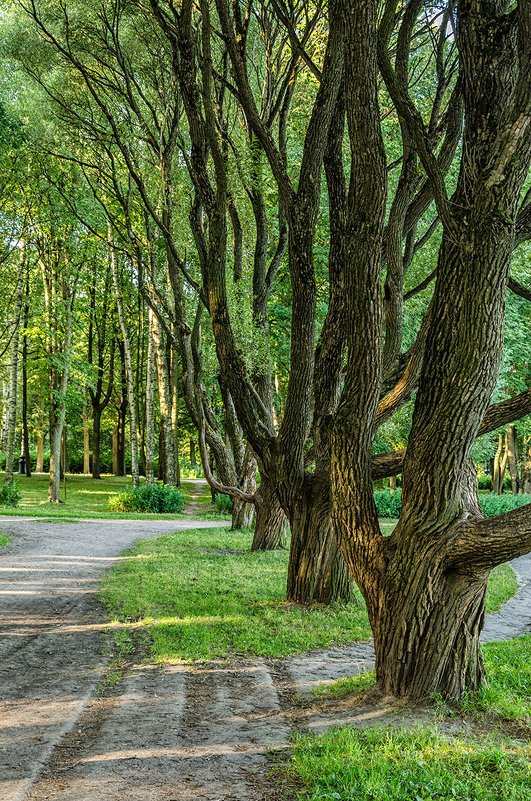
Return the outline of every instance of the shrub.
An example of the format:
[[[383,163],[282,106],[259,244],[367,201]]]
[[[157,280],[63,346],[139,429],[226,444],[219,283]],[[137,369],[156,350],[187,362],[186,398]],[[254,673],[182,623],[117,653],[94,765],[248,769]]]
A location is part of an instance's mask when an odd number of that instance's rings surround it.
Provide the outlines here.
[[[495,516],[515,509],[525,505],[531,503],[531,495],[502,495],[488,494],[486,495],[481,495],[479,499],[481,508],[485,517]],[[374,492],[375,501],[379,517],[398,518],[401,511],[401,494],[399,490],[393,493],[385,490]]]
[[[178,513],[184,508],[184,496],[181,490],[171,485],[154,484],[149,486],[145,485],[127,491],[109,499],[109,509],[114,512],[140,512],[163,513]]]
[[[19,490],[17,485],[14,481],[11,483],[5,483],[0,490],[0,506],[16,507],[21,499],[22,495]]]
[[[229,514],[232,512],[232,500],[228,495],[224,494],[216,494],[215,499],[215,505],[223,512]]]
[[[200,464],[193,465],[186,459],[180,458],[180,473],[182,478],[187,479],[193,479],[198,478],[202,479],[204,477],[202,467]]]
[[[378,490],[374,492],[375,502],[379,517],[390,518],[398,518],[401,510],[401,492],[398,490],[392,493],[387,490]]]
[[[492,476],[485,474],[478,476],[478,490],[492,490]],[[503,483],[504,489],[511,490],[511,480],[510,475],[506,474]]]
[[[515,509],[527,504],[531,503],[531,495],[503,495],[489,494],[480,496],[480,505],[485,517],[495,516]]]

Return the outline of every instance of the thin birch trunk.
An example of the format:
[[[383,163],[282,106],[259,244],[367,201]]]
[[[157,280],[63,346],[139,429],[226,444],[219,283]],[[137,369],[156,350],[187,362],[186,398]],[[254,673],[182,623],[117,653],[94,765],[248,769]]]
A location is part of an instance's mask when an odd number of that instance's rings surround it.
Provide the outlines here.
[[[506,445],[509,470],[511,478],[511,487],[513,495],[517,495],[519,491],[518,458],[517,435],[515,426],[510,425],[508,428],[506,436]]]
[[[28,339],[27,332],[29,320],[29,296],[30,292],[29,275],[29,270],[26,268],[26,280],[23,325],[24,331],[22,353],[22,414],[23,436],[23,450],[25,466],[25,473],[27,477],[31,477],[31,461],[29,439],[28,414],[28,386],[27,375],[28,353]]]
[[[39,473],[43,473],[44,459],[44,404],[41,396],[39,403],[38,425],[36,447],[36,464],[35,471]]]
[[[175,463],[175,455],[173,439],[171,397],[169,374],[160,325],[156,315],[152,316],[152,327],[156,359],[160,405],[163,429],[164,443],[165,473],[165,482],[174,486],[176,482]]]
[[[21,239],[20,252],[20,257],[15,296],[15,308],[10,351],[9,395],[8,402],[7,427],[6,462],[6,469],[5,484],[13,483],[13,464],[16,428],[17,394],[20,326],[23,294],[23,287],[25,267],[25,242]]]
[[[145,440],[146,464],[146,484],[151,486],[154,482],[154,390],[155,368],[155,358],[153,334],[152,326],[154,314],[150,306],[148,313],[148,346],[146,372],[146,417]]]
[[[124,312],[124,303],[119,281],[118,268],[111,223],[109,221],[108,228],[111,268],[119,321],[124,347],[125,367],[130,424],[131,458],[132,487],[139,487],[138,441],[136,411],[134,393],[134,375],[132,367],[131,345]]]
[[[90,474],[90,432],[89,428],[90,416],[85,405],[83,409],[83,474]]]
[[[175,475],[175,482],[176,486],[180,486],[179,444],[179,396],[178,373],[178,360],[176,348],[172,346],[171,350],[170,365],[171,393],[172,393],[171,402],[171,413],[172,435],[174,455]]]
[[[53,413],[54,423],[50,435],[50,466],[48,496],[48,503],[60,503],[61,455],[61,443],[66,411],[66,395],[71,355],[72,331],[72,314],[73,298],[66,302],[66,324],[64,346],[63,350],[64,356],[64,362],[60,381],[58,397],[60,399],[57,405],[57,396],[55,396]]]

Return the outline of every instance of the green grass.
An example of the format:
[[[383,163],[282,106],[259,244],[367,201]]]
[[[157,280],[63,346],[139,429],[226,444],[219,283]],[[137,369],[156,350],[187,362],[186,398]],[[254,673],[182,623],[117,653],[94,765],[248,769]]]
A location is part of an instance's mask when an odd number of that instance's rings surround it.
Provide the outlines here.
[[[113,513],[109,511],[109,499],[116,497],[132,484],[130,477],[103,476],[102,480],[94,480],[88,476],[67,474],[66,490],[67,494],[66,502],[58,504],[48,504],[47,498],[49,475],[44,474],[35,474],[30,478],[23,476],[17,476],[17,485],[23,497],[17,508],[2,507],[0,513],[21,516],[35,516],[53,519],[84,517],[91,518],[126,519],[182,519],[183,514]],[[210,491],[205,487],[205,496],[198,499],[206,511],[198,517],[202,518],[216,508],[210,503]],[[190,485],[184,482],[182,486],[186,503],[190,501]],[[61,481],[61,499],[64,499],[64,485]]]
[[[464,698],[458,706],[457,712],[479,712],[510,719],[524,719],[531,725],[531,635],[505,641],[485,644],[482,648],[489,686],[481,689],[477,695]]]
[[[514,596],[518,588],[518,583],[514,572],[509,564],[502,564],[492,570],[488,582],[486,600],[486,612],[489,614],[499,610],[505,601]]]
[[[284,603],[288,551],[250,553],[251,535],[247,532],[229,532],[225,529],[200,529],[139,541],[126,554],[126,559],[106,575],[102,588],[103,598],[111,615],[121,622],[142,621],[144,636],[151,641],[150,658],[163,661],[206,660],[238,653],[277,657],[310,649],[345,644],[370,637],[371,633],[363,604],[305,608]],[[488,604],[494,596],[498,605],[503,595],[510,597],[517,585],[510,581],[511,568],[493,571],[489,584]],[[222,553],[218,551],[243,551],[243,553]]]
[[[127,558],[106,575],[102,588],[102,595],[111,616],[121,621],[143,621],[142,634],[152,643],[149,658],[161,661],[185,661],[226,658],[235,653],[276,657],[337,644],[345,644],[369,637],[370,631],[364,607],[356,604],[307,608],[284,604],[288,553],[284,551],[250,553],[251,535],[244,532],[229,532],[224,529],[202,529],[141,541],[127,552]],[[243,554],[217,553],[224,550],[243,550]]]
[[[0,548],[2,548],[8,545],[11,540],[11,538],[7,535],[3,533],[0,533]]]
[[[497,739],[458,736],[447,738],[425,727],[410,731],[379,728],[358,731],[350,727],[338,728],[318,737],[300,735],[294,742],[290,773],[303,786],[297,797],[306,801],[441,801],[502,801],[527,801],[531,793],[530,745],[526,743]]]

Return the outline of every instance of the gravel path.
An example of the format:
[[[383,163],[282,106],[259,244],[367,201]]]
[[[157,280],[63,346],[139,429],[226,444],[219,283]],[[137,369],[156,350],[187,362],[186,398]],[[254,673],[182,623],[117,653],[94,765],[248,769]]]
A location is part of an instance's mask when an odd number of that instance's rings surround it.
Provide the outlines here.
[[[136,538],[192,528],[215,526],[215,522],[165,521],[82,520],[76,523],[1,517],[0,530],[13,536],[13,542],[0,555],[1,634],[0,646],[0,801],[116,801],[255,801],[275,798],[268,779],[267,750],[286,747],[292,723],[282,711],[281,695],[311,697],[311,688],[372,666],[373,654],[370,642],[270,663],[260,659],[195,667],[135,665],[113,685],[105,671],[109,656],[104,652],[106,624],[96,593],[100,576]],[[515,563],[521,585],[519,593],[497,614],[487,618],[485,639],[507,638],[531,631],[531,555]],[[332,722],[310,708],[302,727],[316,730]],[[378,712],[367,712],[368,724]]]

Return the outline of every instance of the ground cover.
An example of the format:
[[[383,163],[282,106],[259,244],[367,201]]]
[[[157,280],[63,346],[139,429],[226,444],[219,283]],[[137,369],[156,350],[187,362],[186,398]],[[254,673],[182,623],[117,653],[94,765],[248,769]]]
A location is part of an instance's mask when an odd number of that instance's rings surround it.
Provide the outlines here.
[[[17,476],[16,481],[23,498],[16,508],[0,507],[0,513],[21,516],[44,516],[48,518],[73,518],[77,517],[119,519],[156,519],[161,516],[148,513],[119,512],[111,512],[109,508],[109,499],[115,498],[132,484],[130,477],[105,476],[100,480],[93,480],[90,476],[71,474],[67,474],[66,489],[66,501],[59,504],[51,504],[47,502],[48,483],[49,477],[47,473],[38,473],[29,478],[25,476]],[[202,519],[212,513],[215,519],[220,519],[209,495],[201,498],[203,514],[199,515]],[[185,504],[196,500],[193,490],[194,484],[183,481],[182,488],[185,498]],[[162,516],[171,519],[182,519],[182,514],[170,514],[166,513]],[[61,483],[61,498],[64,499],[64,483]]]
[[[278,657],[307,650],[347,644],[370,638],[371,634],[364,605],[359,595],[355,604],[308,608],[284,603],[288,551],[250,553],[251,537],[249,533],[217,528],[182,532],[139,542],[126,552],[126,558],[107,574],[102,585],[102,596],[111,616],[121,622],[134,622],[131,632],[138,631],[149,644],[149,658],[162,661],[205,660],[239,654]],[[493,572],[489,586],[488,607],[490,612],[515,592],[517,586],[511,567],[505,566]],[[124,648],[124,632],[118,647]]]
[[[420,726],[411,730],[377,727],[365,730],[357,730],[348,726],[331,730],[318,737],[307,736],[295,738],[289,772],[302,786],[297,798],[312,801],[396,801],[447,800],[472,801],[525,801],[531,794],[530,743],[502,738],[457,734],[448,736],[436,730]]]
[[[8,535],[1,533],[0,534],[0,548],[5,547],[11,540],[11,539]]]

